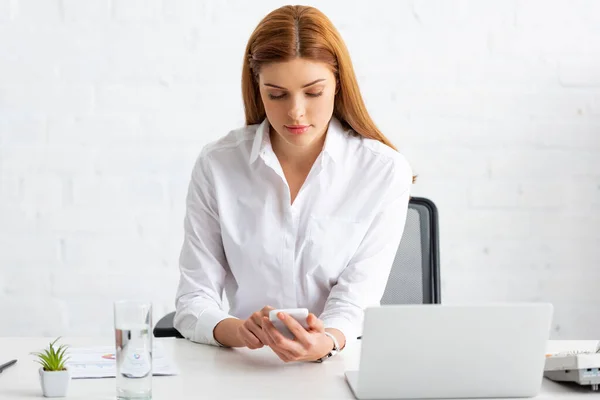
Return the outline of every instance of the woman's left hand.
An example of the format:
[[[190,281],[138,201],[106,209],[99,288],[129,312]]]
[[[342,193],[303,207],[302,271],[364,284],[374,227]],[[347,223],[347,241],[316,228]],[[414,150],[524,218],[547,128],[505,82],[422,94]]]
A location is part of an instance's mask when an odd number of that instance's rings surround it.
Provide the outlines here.
[[[263,317],[263,329],[266,333],[267,340],[267,344],[279,357],[283,362],[302,361],[315,361],[329,353],[333,348],[333,341],[326,335],[323,322],[310,312],[307,318],[307,322],[309,329],[307,330],[288,314],[280,312],[278,317],[288,328],[294,336],[295,340],[291,340],[281,334],[267,317]]]

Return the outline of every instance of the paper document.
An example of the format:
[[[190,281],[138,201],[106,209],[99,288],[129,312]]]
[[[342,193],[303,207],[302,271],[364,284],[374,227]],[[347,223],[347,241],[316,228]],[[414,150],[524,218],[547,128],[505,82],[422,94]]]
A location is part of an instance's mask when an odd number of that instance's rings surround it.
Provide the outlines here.
[[[74,347],[67,350],[69,358],[66,364],[71,371],[73,379],[86,378],[103,378],[116,377],[115,346],[102,346],[100,347],[78,348]],[[179,373],[176,367],[167,355],[161,342],[156,342],[153,346],[153,376],[172,375],[176,375]]]

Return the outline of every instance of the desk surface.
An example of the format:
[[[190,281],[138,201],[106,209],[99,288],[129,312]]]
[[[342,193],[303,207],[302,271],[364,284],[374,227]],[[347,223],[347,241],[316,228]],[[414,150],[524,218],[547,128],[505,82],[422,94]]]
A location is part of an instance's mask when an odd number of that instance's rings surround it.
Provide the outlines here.
[[[359,345],[355,345],[334,358],[322,364],[310,363],[283,363],[267,348],[252,351],[247,349],[226,349],[196,344],[183,339],[165,338],[160,340],[180,371],[180,376],[153,376],[153,400],[168,399],[270,399],[354,399],[345,381],[344,371],[358,368]],[[9,368],[0,374],[0,399],[42,399],[37,370],[38,366],[29,353],[44,348],[52,340],[48,338],[0,338],[0,363],[15,358],[19,360],[16,365]],[[80,379],[72,380],[67,399],[76,400],[102,400],[115,399],[115,378],[100,379]],[[542,393],[535,399],[573,399],[577,398],[600,399],[600,394],[575,385],[557,383],[544,379]],[[550,341],[548,351],[556,351],[593,348],[597,341]],[[76,338],[66,338],[60,341],[75,346],[92,346],[113,345],[110,339]]]

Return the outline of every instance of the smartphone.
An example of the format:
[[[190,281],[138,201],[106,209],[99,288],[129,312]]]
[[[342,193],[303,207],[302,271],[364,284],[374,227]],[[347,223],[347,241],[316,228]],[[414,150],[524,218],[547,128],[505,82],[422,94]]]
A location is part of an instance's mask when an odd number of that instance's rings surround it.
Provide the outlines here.
[[[282,335],[287,338],[292,340],[295,338],[291,331],[287,327],[284,322],[280,320],[277,316],[278,312],[282,312],[287,314],[293,318],[302,326],[308,331],[309,327],[307,321],[306,322],[309,313],[308,309],[304,308],[294,308],[292,309],[277,309],[270,311],[269,315],[269,319]]]

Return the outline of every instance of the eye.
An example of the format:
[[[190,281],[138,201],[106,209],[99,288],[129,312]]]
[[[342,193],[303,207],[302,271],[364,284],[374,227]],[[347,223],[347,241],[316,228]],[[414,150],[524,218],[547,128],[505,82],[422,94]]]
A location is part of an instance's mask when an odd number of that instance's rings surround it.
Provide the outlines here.
[[[322,95],[323,93],[323,91],[316,93],[306,93],[307,96],[312,97],[318,97]]]
[[[280,95],[278,95],[268,94],[268,97],[273,100],[281,99],[285,97],[286,94],[284,93]]]

